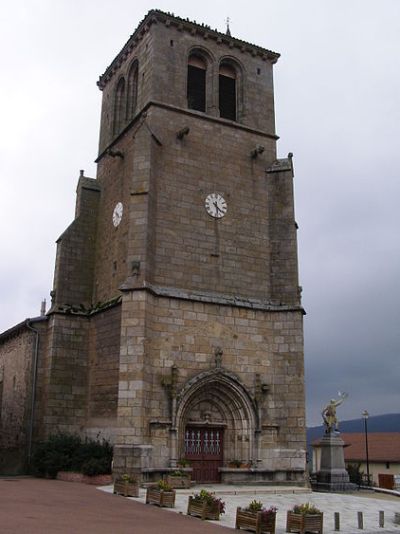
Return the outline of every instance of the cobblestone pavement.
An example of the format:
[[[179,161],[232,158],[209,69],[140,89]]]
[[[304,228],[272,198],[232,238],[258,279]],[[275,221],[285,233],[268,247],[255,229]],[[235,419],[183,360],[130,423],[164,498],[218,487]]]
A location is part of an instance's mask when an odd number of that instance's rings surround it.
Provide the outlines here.
[[[334,533],[334,512],[340,512],[340,533],[345,534],[374,534],[383,533],[400,534],[400,526],[394,525],[394,512],[400,512],[400,498],[376,494],[371,491],[348,494],[333,494],[315,493],[297,488],[284,488],[246,487],[238,487],[217,485],[213,486],[202,485],[195,487],[190,490],[177,490],[176,507],[172,509],[165,509],[167,513],[174,513],[186,514],[188,496],[202,487],[218,494],[226,504],[226,514],[222,515],[219,522],[208,522],[231,528],[235,528],[235,515],[237,506],[246,506],[251,500],[256,499],[263,502],[268,507],[273,505],[278,508],[276,534],[282,534],[286,532],[286,512],[295,504],[311,502],[324,512],[324,534]],[[363,512],[364,530],[358,529],[357,512]],[[384,511],[385,523],[384,529],[379,527],[379,511]],[[140,489],[140,498],[131,500],[145,502],[145,489]],[[101,489],[111,492],[113,487],[109,486]]]

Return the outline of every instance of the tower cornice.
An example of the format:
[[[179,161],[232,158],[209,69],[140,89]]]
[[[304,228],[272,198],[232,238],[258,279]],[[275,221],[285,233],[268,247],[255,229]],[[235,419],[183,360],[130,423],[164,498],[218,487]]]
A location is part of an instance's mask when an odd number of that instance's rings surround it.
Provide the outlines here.
[[[253,56],[258,56],[264,61],[269,61],[274,64],[280,56],[280,54],[234,37],[211,28],[210,26],[178,17],[173,14],[164,12],[159,10],[150,10],[143,20],[139,24],[135,31],[130,37],[122,49],[100,77],[97,84],[101,91],[130,55],[132,51],[143,38],[153,24],[161,23],[168,27],[174,27],[180,31],[184,31],[192,34],[201,36],[205,39],[215,40],[218,44],[224,45],[231,49],[237,48],[243,53],[247,53]]]

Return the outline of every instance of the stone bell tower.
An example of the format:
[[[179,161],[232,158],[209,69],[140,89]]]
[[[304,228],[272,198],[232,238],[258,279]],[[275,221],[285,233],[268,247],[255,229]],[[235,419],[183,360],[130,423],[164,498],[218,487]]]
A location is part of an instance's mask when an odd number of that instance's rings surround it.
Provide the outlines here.
[[[81,392],[86,411],[80,414],[80,430],[87,433],[110,427],[115,446],[114,468],[116,472],[140,471],[145,480],[161,476],[184,458],[190,460],[196,481],[304,483],[305,435],[302,308],[300,298],[294,206],[292,156],[277,160],[274,111],[273,68],[279,54],[200,25],[156,10],[149,12],[97,83],[103,94],[97,180],[81,176],[78,188],[77,215],[73,224],[59,240],[52,310],[59,320],[68,309],[83,321],[82,359],[86,358],[87,388]],[[71,428],[77,422],[71,415]]]

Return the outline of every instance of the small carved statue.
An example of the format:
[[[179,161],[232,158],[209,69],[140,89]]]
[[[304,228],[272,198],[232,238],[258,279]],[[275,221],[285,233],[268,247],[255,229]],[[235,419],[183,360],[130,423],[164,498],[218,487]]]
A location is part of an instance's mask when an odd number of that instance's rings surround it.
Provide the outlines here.
[[[348,397],[347,393],[338,392],[339,400],[331,399],[329,404],[325,407],[321,413],[322,415],[326,433],[330,433],[334,431],[338,432],[339,423],[336,414],[336,408],[342,404],[344,400]]]
[[[217,347],[216,346],[214,356],[215,354],[215,367],[217,368],[221,368],[222,364],[222,361],[223,351],[221,347]]]

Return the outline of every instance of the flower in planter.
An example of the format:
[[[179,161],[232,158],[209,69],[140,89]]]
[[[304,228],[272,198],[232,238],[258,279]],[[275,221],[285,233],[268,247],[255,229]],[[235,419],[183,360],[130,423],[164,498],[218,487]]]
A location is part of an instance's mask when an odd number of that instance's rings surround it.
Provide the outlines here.
[[[178,460],[177,465],[182,468],[189,467],[190,467],[190,461],[184,458]]]
[[[271,508],[262,508],[262,518],[265,522],[266,521],[275,515],[277,511],[277,508],[273,506],[269,507]]]
[[[239,460],[235,459],[229,462],[229,463],[231,467],[240,468],[242,464],[243,463]]]
[[[167,481],[163,480],[159,480],[157,484],[158,489],[164,491],[169,492],[173,491],[173,489],[172,487]]]
[[[134,484],[138,482],[138,481],[137,477],[133,476],[134,475],[130,475],[126,473],[120,477],[120,480],[127,483]]]
[[[246,509],[247,511],[254,512],[262,511],[263,505],[261,501],[254,500],[250,502],[250,503]]]
[[[262,501],[252,500],[248,506],[245,510],[251,512],[256,513],[260,511],[262,512],[262,516],[263,520],[268,520],[271,516],[275,515],[277,511],[277,507],[271,506],[270,508],[266,508],[264,507]]]
[[[206,502],[210,507],[218,509],[220,514],[225,514],[225,502],[219,498],[215,497],[215,495],[208,491],[203,489],[198,494],[194,494],[193,499],[196,502]]]
[[[298,505],[295,505],[291,511],[293,513],[303,515],[315,515],[322,514],[322,512],[315,506],[311,503],[310,502],[302,504]]]

